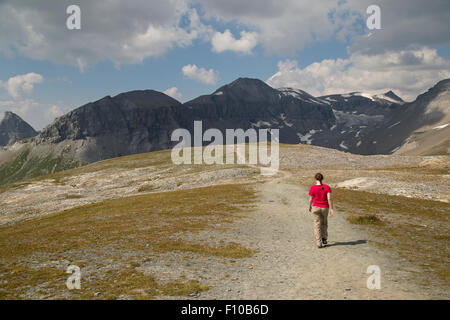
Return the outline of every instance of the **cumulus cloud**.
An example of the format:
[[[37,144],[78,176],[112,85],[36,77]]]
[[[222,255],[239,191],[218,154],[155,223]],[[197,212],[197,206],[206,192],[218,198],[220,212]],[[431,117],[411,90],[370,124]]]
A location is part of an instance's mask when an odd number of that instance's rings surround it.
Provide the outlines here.
[[[327,0],[316,1],[304,0],[229,0],[225,1],[195,0],[201,3],[204,8],[205,16],[226,22],[236,22],[259,33],[258,39],[268,52],[283,55],[294,54],[309,44],[335,38],[339,40],[351,42],[350,52],[360,51],[369,54],[374,54],[386,51],[416,48],[450,43],[450,35],[448,31],[450,26],[450,2],[446,0],[433,0],[429,1],[415,0],[379,0],[375,3],[371,0],[347,0],[343,1]],[[366,11],[369,5],[377,4],[381,10],[381,30],[373,30],[371,37],[366,37],[370,32],[365,25],[368,15]]]
[[[342,38],[359,33],[365,14],[365,9],[360,6],[356,0],[341,1],[329,0],[314,1],[300,0],[251,0],[247,1],[237,0],[220,1],[198,0],[204,6],[205,17],[227,22],[236,22],[252,30],[258,34],[258,42],[270,53],[282,55],[291,55],[304,48],[307,44],[327,40],[334,37]]]
[[[67,1],[44,1],[2,0],[0,4],[0,52],[10,57],[17,53],[32,59],[49,61],[76,66],[83,71],[91,64],[101,60],[111,60],[115,65],[139,63],[148,57],[161,56],[173,48],[191,45],[193,40],[206,38],[213,31],[201,22],[196,9],[188,5],[186,0],[146,0],[124,1],[115,0],[105,1],[97,1],[81,0],[77,2],[81,9],[81,30],[67,30],[65,20],[69,17],[66,13]]]
[[[419,0],[380,0],[376,2],[381,8],[382,30],[376,30],[369,38],[365,22],[367,17],[366,9],[374,0],[323,0],[319,1],[301,0],[147,0],[122,1],[118,0],[101,1],[77,0],[81,10],[81,30],[66,30],[66,8],[70,3],[66,1],[55,1],[1,0],[0,8],[0,52],[8,56],[18,54],[37,60],[44,60],[76,66],[83,72],[91,64],[101,60],[109,60],[117,65],[139,63],[146,58],[160,56],[175,48],[193,45],[196,40],[212,41],[213,52],[222,52],[226,50],[248,53],[259,43],[270,53],[288,55],[295,54],[309,44],[336,38],[351,43],[350,51],[374,54],[386,51],[443,44],[450,42],[449,23],[450,2],[446,0],[423,1]],[[215,21],[236,24],[249,31],[242,32],[239,38],[226,31],[222,33],[214,31],[212,26]]]
[[[355,36],[349,49],[352,52],[362,52],[368,54],[376,54],[386,51],[409,49],[416,49],[425,46],[432,46],[446,44],[450,43],[450,34],[448,31],[450,28],[450,1],[446,0],[433,0],[429,1],[415,0],[380,0],[375,3],[381,8],[381,30],[376,30],[368,37],[368,32]],[[360,6],[367,7],[369,4],[373,4],[373,0],[362,0]]]
[[[184,66],[182,69],[183,74],[190,79],[194,80],[201,83],[211,85],[215,84],[219,79],[218,72],[213,69],[206,70],[205,68],[200,68],[195,65],[196,64],[192,65],[191,64]]]
[[[314,95],[320,95],[358,91],[365,91],[369,93],[378,93],[393,89],[403,98],[411,100],[444,78],[450,78],[450,59],[440,57],[435,49],[425,47],[414,50],[390,51],[374,55],[368,55],[354,52],[348,59],[328,59],[313,63],[303,68],[298,67],[297,61],[287,60],[278,62],[278,71],[267,80],[268,84],[274,87],[293,87],[302,89]]]
[[[178,88],[176,87],[172,87],[164,91],[163,92],[163,93],[177,100],[181,99],[182,95],[178,90]]]
[[[224,33],[216,32],[213,37],[211,41],[212,45],[212,50],[215,52],[220,53],[228,50],[240,53],[251,54],[253,48],[257,45],[258,41],[258,36],[256,32],[249,32],[243,31],[240,33],[241,37],[240,39],[235,39],[232,33],[227,28]]]
[[[63,107],[61,103],[51,104],[40,103],[28,97],[33,93],[34,85],[43,82],[43,77],[39,74],[31,72],[26,74],[14,76],[4,82],[0,82],[0,86],[7,90],[7,91],[13,100],[0,101],[0,113],[2,118],[5,111],[11,111],[16,113],[36,129],[39,130],[50,123],[57,117],[63,115]]]
[[[18,99],[25,95],[30,95],[33,93],[34,85],[43,82],[43,77],[39,74],[33,72],[28,74],[18,75],[10,78],[4,83],[0,83],[0,85],[8,91],[9,95],[15,99]]]
[[[30,124],[34,129],[39,130],[51,123],[55,118],[61,116],[64,112],[64,108],[61,103],[53,104],[46,104],[40,103],[32,99],[25,99],[17,101],[18,100],[0,101],[0,115],[7,111],[11,111],[17,114]]]

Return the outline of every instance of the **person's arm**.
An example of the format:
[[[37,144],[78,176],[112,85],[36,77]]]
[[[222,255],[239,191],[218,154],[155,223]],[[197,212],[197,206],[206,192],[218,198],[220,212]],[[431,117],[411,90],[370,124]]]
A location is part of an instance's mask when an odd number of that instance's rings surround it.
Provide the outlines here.
[[[331,192],[329,192],[328,194],[327,192],[327,197],[330,208],[330,215],[333,216],[334,212],[333,203],[331,195]]]
[[[309,211],[310,213],[312,209],[313,197],[314,196],[309,196]]]

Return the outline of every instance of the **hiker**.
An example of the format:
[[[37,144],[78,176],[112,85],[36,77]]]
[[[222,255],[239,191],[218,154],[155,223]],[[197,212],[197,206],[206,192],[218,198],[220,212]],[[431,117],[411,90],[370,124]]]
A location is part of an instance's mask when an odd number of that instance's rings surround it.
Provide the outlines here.
[[[331,216],[333,216],[333,205],[331,197],[331,190],[329,186],[321,182],[324,178],[320,172],[315,175],[316,184],[311,187],[309,193],[310,198],[309,203],[309,210],[312,214],[314,219],[314,232],[318,249],[322,247],[327,244],[328,234],[327,230],[328,226],[327,218],[329,211]]]

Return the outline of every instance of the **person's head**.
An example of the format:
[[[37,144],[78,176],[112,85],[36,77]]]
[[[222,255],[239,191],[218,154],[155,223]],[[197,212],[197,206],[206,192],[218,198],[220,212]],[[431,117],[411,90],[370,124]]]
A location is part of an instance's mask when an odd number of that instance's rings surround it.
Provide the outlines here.
[[[322,174],[321,173],[317,173],[315,174],[315,178],[319,183],[320,181],[321,187],[323,189],[322,181],[324,178]]]

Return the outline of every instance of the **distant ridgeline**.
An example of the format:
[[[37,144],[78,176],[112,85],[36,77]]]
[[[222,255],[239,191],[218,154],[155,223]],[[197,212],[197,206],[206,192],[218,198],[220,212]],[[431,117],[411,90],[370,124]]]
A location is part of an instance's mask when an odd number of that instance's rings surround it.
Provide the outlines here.
[[[290,144],[308,144],[332,148],[358,154],[389,154],[393,152],[409,154],[441,154],[447,151],[449,132],[445,124],[449,122],[450,88],[450,79],[443,80],[412,102],[407,103],[391,91],[376,96],[359,92],[315,97],[299,89],[289,88],[274,89],[258,79],[240,78],[207,95],[203,95],[183,104],[160,92],[152,90],[131,91],[86,104],[58,118],[38,134],[30,127],[26,134],[20,135],[13,128],[23,128],[27,125],[6,125],[1,134],[3,145],[17,143],[0,152],[0,183],[6,183],[114,157],[172,148],[178,141],[170,141],[173,130],[184,128],[193,132],[194,121],[201,120],[204,132],[210,128],[219,129],[224,135],[226,129],[279,129],[279,142]],[[429,148],[416,149],[422,139],[426,139]],[[34,137],[26,141],[17,141],[27,137]]]

